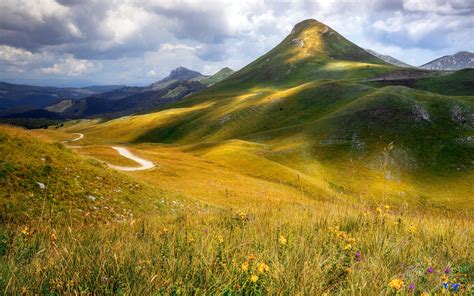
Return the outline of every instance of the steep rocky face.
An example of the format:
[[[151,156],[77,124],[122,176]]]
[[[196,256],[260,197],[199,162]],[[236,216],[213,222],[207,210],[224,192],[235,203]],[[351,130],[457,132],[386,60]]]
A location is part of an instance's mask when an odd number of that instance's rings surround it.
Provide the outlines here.
[[[474,53],[466,51],[462,51],[457,53],[453,55],[447,55],[420,66],[420,68],[432,70],[459,70],[467,68],[474,68]]]

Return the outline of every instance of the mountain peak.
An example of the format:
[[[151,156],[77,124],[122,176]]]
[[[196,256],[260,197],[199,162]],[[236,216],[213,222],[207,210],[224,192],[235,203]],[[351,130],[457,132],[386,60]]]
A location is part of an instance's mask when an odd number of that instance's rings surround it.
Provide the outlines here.
[[[170,72],[170,74],[161,81],[163,82],[173,80],[184,81],[192,79],[200,76],[204,76],[202,74],[196,71],[190,70],[184,67],[180,66]]]
[[[286,49],[293,55],[288,61],[293,62],[310,59],[325,60],[335,59],[381,64],[385,62],[371,55],[361,48],[349,41],[330,27],[323,23],[314,19],[308,19],[296,24],[288,37],[284,41]]]
[[[329,27],[325,25],[325,24],[314,19],[307,19],[300,22],[295,25],[292,31],[292,34],[302,33],[300,32],[313,28],[319,28],[324,30],[325,28],[329,28]]]
[[[386,62],[370,54],[363,49],[348,40],[328,26],[314,19],[308,19],[296,24],[291,32],[282,42],[265,54],[233,75],[233,81],[246,82],[253,85],[256,81],[264,83],[300,82],[312,80],[316,77],[342,76],[348,72],[331,70],[333,69],[353,67],[362,71],[371,69],[372,65],[381,66],[389,66]]]

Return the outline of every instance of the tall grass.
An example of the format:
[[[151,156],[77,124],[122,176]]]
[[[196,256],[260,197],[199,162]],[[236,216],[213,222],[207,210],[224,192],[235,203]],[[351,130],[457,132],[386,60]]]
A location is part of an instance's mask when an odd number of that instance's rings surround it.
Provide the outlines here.
[[[382,207],[376,209],[329,204],[308,205],[302,204],[269,206],[263,203],[261,207],[248,210],[218,210],[187,205],[173,214],[138,218],[125,221],[100,224],[86,217],[61,224],[54,220],[32,221],[27,225],[11,223],[2,225],[0,236],[0,294],[128,294],[139,295],[162,294],[246,294],[318,295],[329,294],[350,295],[419,294],[424,292],[433,294],[454,293],[455,286],[458,294],[472,294],[474,267],[472,238],[474,234],[472,220],[465,217],[446,216]]]

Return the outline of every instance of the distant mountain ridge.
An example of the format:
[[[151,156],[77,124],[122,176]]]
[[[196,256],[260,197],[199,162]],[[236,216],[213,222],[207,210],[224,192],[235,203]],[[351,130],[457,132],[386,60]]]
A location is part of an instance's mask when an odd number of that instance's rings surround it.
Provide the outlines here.
[[[184,67],[177,67],[167,76],[161,80],[144,87],[114,86],[93,86],[77,90],[73,89],[70,91],[83,92],[83,96],[75,98],[65,95],[61,96],[57,95],[52,99],[33,106],[12,108],[9,112],[0,115],[10,123],[14,123],[14,120],[21,123],[27,122],[29,127],[38,127],[37,121],[41,118],[40,127],[45,124],[64,119],[99,117],[111,118],[138,113],[150,111],[154,109],[177,101],[191,94],[223,80],[235,72],[229,68],[224,68],[211,76],[204,75],[196,71],[190,70]],[[38,87],[9,85],[10,88],[29,89]],[[68,94],[67,90],[54,88],[55,92],[64,91]],[[103,91],[98,94],[94,91]]]
[[[48,87],[24,85],[20,85],[3,82],[0,82],[0,116],[5,115],[42,108],[44,108],[65,99],[77,100],[89,96],[123,87],[122,85],[94,86],[79,88],[68,88]]]
[[[467,51],[462,51],[452,55],[447,55],[439,58],[418,67],[423,69],[434,70],[447,70],[445,71],[454,70],[459,70],[469,68],[474,68],[474,53]]]
[[[412,67],[412,66],[393,57],[388,55],[384,55],[370,49],[365,49],[367,52],[376,57],[381,59],[386,62],[390,64],[402,67]]]
[[[190,70],[184,67],[178,67],[170,72],[170,74],[161,80],[144,87],[129,87],[123,88],[81,99],[61,112],[65,116],[71,118],[98,117],[104,117],[111,118],[149,111],[167,104],[174,103],[191,94],[204,89],[213,84],[225,79],[233,73],[232,69],[221,70],[214,75],[208,76],[202,74],[196,71]]]

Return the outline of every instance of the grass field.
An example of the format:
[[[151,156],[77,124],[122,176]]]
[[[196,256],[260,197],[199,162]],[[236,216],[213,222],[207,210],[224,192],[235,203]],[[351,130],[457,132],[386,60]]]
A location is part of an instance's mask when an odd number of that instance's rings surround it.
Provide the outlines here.
[[[0,294],[5,295],[97,295],[107,294],[140,295],[268,295],[472,295],[474,288],[474,187],[474,101],[468,72],[434,75],[398,68],[382,62],[319,22],[307,20],[297,25],[291,34],[274,49],[225,80],[182,101],[147,114],[138,114],[107,121],[100,119],[70,121],[59,127],[30,131],[0,125],[0,194]],[[135,166],[134,162],[119,155],[110,146],[124,146],[138,156],[156,164],[153,169],[126,173],[112,170],[103,162],[123,166]],[[400,77],[409,73],[424,76],[413,81],[374,81],[373,77],[391,76]],[[85,138],[72,142],[74,133],[83,133]]]
[[[245,174],[203,156],[213,152],[205,148],[198,156],[169,145],[143,144],[134,146],[134,152],[155,162],[159,167],[150,171],[135,172],[125,175],[104,169],[97,170],[98,162],[84,158],[54,142],[54,138],[61,139],[67,138],[63,132],[38,130],[32,134],[18,129],[2,128],[3,153],[14,154],[26,153],[12,147],[28,147],[30,158],[24,158],[23,163],[32,162],[43,168],[39,154],[47,152],[51,159],[51,174],[63,172],[62,163],[55,158],[67,157],[74,161],[82,161],[80,180],[90,185],[88,175],[104,177],[103,171],[115,177],[114,186],[129,187],[128,197],[107,189],[107,184],[100,180],[95,185],[101,196],[111,197],[92,201],[84,198],[85,192],[75,187],[66,189],[57,184],[48,186],[63,197],[55,200],[54,194],[43,193],[40,188],[32,188],[33,196],[28,198],[28,191],[16,192],[14,199],[7,198],[3,202],[4,207],[45,203],[47,211],[30,211],[28,215],[15,214],[9,210],[3,211],[0,246],[2,273],[0,285],[4,294],[65,294],[194,294],[376,294],[449,293],[468,294],[472,288],[474,269],[472,238],[474,233],[472,212],[425,209],[395,202],[388,198],[382,203],[369,200],[349,200],[338,195],[323,199],[309,193],[304,185],[277,183],[256,173]],[[81,148],[72,148],[77,152],[108,155],[105,145],[87,145],[87,134]],[[4,170],[8,165],[2,164],[4,180],[11,180],[21,172],[24,180],[40,178],[23,169]],[[106,160],[113,162],[115,158],[110,154]],[[261,148],[250,145],[247,149]],[[10,181],[2,183],[15,185]]]

